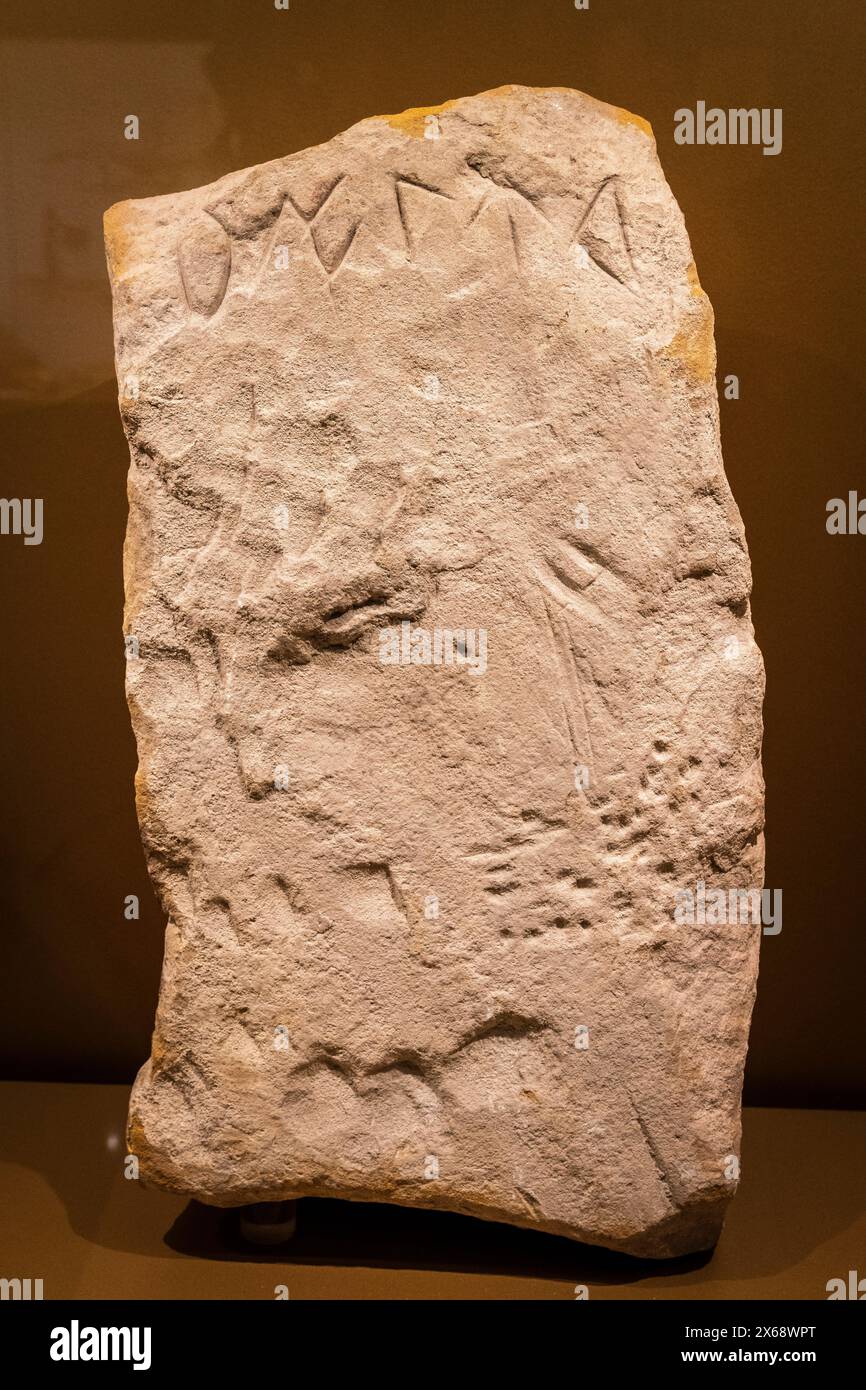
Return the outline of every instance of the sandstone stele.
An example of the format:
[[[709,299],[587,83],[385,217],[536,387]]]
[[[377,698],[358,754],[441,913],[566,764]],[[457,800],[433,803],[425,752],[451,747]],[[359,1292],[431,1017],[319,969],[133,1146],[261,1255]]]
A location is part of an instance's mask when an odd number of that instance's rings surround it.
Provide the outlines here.
[[[150,871],[169,918],[154,1045],[130,1099],[129,1145],[147,1182],[222,1206],[318,1194],[435,1207],[528,1226],[648,1257],[712,1246],[736,1183],[742,1081],[761,926],[674,919],[678,892],[762,887],[761,662],[749,615],[750,570],[744,534],[721,464],[711,311],[646,122],[573,90],[515,87],[360,123],[328,143],[180,194],[119,203],[105,215],[121,409],[130,447],[125,632],[139,643],[126,682],[138,747],[137,806]]]

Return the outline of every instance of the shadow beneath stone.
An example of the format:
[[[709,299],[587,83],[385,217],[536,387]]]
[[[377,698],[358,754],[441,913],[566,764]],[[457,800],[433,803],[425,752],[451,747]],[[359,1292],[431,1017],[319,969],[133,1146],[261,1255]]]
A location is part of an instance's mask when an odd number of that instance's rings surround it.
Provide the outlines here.
[[[428,1211],[381,1204],[310,1198],[297,1202],[297,1234],[285,1244],[271,1249],[250,1246],[240,1236],[238,1210],[218,1210],[192,1200],[176,1219],[164,1239],[171,1250],[194,1258],[262,1263],[422,1269],[610,1285],[631,1283],[650,1276],[679,1275],[704,1267],[712,1257],[712,1251],[665,1261],[640,1260],[552,1235],[447,1212]]]

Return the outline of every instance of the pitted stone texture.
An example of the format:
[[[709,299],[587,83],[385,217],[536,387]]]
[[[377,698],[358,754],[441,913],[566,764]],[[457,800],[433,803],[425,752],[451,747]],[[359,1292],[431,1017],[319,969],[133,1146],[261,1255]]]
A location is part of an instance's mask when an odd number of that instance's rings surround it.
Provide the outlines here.
[[[315,1194],[447,1208],[657,1257],[711,1245],[734,1187],[741,1086],[761,927],[675,923],[678,890],[762,886],[761,662],[749,616],[750,572],[743,531],[720,455],[711,310],[697,278],[686,233],[645,122],[574,91],[512,87],[398,117],[367,119],[328,143],[186,193],[119,204],[106,215],[122,412],[131,450],[126,629],[141,645],[127,675],[139,756],[137,805],[151,873],[170,919],[154,1044],[131,1098],[129,1141],[145,1180],[222,1206]],[[485,663],[385,664],[381,631],[422,631],[486,632]]]

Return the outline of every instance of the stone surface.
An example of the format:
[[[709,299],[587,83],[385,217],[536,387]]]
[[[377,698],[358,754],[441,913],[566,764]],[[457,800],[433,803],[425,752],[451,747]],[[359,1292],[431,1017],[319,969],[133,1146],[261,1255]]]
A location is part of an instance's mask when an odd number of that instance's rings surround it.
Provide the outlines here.
[[[119,204],[105,215],[122,411],[131,451],[126,569],[129,699],[140,754],[136,801],[150,870],[170,919],[153,1049],[131,1097],[129,1141],[145,1180],[222,1206],[324,1194],[447,1208],[657,1257],[712,1245],[735,1184],[741,1086],[761,926],[674,919],[678,892],[762,886],[761,663],[749,617],[750,572],[742,525],[721,466],[711,311],[646,122],[574,91],[512,87],[400,116],[369,118],[326,144],[184,193]]]

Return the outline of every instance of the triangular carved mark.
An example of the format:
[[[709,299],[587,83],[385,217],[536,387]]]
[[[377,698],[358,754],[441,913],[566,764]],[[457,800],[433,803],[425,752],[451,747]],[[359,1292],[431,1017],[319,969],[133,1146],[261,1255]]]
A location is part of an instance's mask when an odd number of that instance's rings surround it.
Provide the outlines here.
[[[319,262],[330,279],[342,265],[360,227],[360,220],[352,220],[351,212],[344,205],[336,209],[333,216],[319,220],[337,190],[347,177],[341,173],[320,192],[315,202],[303,204],[293,194],[287,194],[287,200],[295,212],[307,226],[312,244]]]
[[[294,209],[305,222],[310,223],[317,218],[335,191],[346,178],[346,174],[340,174],[327,186],[326,190],[312,206],[304,207],[291,193],[286,196]]]
[[[629,281],[634,278],[635,273],[627,227],[617,186],[617,176],[613,175],[604,180],[593,196],[578,223],[572,237],[572,244],[581,245],[592,261],[610,278],[627,289],[631,288]]]
[[[482,193],[463,228],[467,233],[484,214],[492,215],[497,218],[497,225],[501,229],[504,221],[511,246],[515,268],[519,273],[523,271],[525,258],[524,251],[532,245],[533,230],[528,224],[528,209],[550,227],[549,219],[515,189],[513,193],[507,192]]]
[[[395,193],[399,216],[406,243],[407,254],[411,260],[414,253],[414,247],[408,214],[407,193],[409,189],[449,200],[452,196],[437,188],[409,176],[396,176],[395,181]]]
[[[327,229],[311,228],[311,238],[319,260],[328,275],[333,276],[343,263],[359,229],[360,223],[355,221],[340,238],[328,237]]]
[[[489,166],[480,155],[470,155],[465,161],[468,168],[475,174],[484,179],[495,188],[500,189],[505,196],[514,195],[544,222],[549,224],[550,220],[541,206],[538,196],[530,192],[502,168]],[[469,221],[469,226],[474,221],[491,195],[487,191],[482,197]]]

